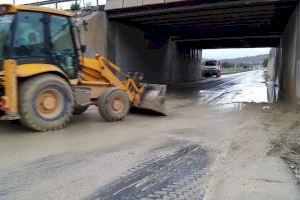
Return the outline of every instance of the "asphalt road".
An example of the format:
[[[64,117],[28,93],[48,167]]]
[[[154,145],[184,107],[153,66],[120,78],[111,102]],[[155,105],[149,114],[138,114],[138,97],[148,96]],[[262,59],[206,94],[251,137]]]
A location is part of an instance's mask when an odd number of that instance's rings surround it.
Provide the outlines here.
[[[224,143],[232,137],[231,127],[235,119],[222,111],[235,113],[237,108],[242,109],[241,105],[247,102],[266,102],[266,88],[263,82],[261,71],[253,71],[240,74],[230,75],[225,75],[220,78],[211,78],[195,83],[183,84],[169,90],[167,105],[168,115],[167,117],[136,113],[130,114],[124,121],[116,123],[104,123],[97,113],[96,108],[90,108],[88,112],[80,116],[76,116],[67,128],[56,132],[42,133],[36,133],[26,130],[20,125],[13,125],[8,122],[0,122],[0,200],[12,199],[121,199],[177,199],[200,200],[204,198],[207,188],[206,184],[211,167],[220,154],[224,151]]]

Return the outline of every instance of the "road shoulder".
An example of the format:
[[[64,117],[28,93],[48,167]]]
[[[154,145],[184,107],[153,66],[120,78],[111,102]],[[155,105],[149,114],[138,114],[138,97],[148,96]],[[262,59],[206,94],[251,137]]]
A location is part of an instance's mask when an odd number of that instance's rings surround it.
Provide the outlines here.
[[[205,200],[216,200],[220,199],[225,200],[237,200],[241,199],[245,200],[250,199],[268,199],[277,200],[287,199],[294,200],[299,199],[300,194],[299,187],[295,178],[287,164],[279,157],[268,156],[268,152],[270,148],[270,139],[263,123],[263,118],[265,116],[260,105],[249,105],[240,115],[240,119],[233,128],[234,134],[233,140],[228,143],[228,149],[221,154],[220,154],[211,171],[211,174],[207,189]]]

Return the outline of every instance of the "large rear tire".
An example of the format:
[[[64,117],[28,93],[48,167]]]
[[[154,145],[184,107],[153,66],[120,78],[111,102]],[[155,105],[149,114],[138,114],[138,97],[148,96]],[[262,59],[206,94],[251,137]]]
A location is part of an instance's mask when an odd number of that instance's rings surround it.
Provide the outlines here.
[[[57,130],[62,128],[70,121],[73,114],[75,101],[72,90],[69,84],[62,78],[56,75],[48,74],[44,74],[29,79],[22,83],[20,87],[19,98],[19,106],[20,120],[23,125],[32,130],[39,131],[50,131]]]
[[[99,113],[105,121],[112,122],[123,120],[128,113],[130,108],[130,104],[129,99],[126,93],[126,92],[123,91],[117,88],[110,88],[102,94],[99,98],[98,103],[98,107]]]

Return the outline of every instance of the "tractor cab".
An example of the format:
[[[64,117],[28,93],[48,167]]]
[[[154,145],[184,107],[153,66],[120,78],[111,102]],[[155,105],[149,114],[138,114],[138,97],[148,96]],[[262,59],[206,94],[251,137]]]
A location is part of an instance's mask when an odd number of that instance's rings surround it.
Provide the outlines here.
[[[78,54],[75,39],[73,32],[73,27],[71,21],[71,14],[63,11],[58,11],[54,12],[50,8],[48,13],[46,8],[40,7],[39,11],[35,6],[32,10],[30,6],[0,5],[0,72],[3,67],[3,61],[6,59],[12,59],[16,61],[18,65],[23,64],[40,63],[58,66],[70,78],[76,78],[79,65]]]

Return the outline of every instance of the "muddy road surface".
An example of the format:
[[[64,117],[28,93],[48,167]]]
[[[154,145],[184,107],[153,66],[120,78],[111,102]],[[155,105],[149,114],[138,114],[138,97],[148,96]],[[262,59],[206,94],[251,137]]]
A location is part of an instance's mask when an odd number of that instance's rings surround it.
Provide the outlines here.
[[[269,140],[266,128],[262,121],[268,113],[267,95],[262,71],[253,71],[234,75],[225,75],[220,78],[210,78],[196,83],[182,84],[170,89],[168,95],[167,105],[168,117],[158,116],[145,113],[131,113],[124,121],[116,123],[106,123],[98,116],[97,109],[92,107],[83,115],[74,117],[71,123],[64,129],[56,132],[36,133],[26,130],[21,125],[13,125],[8,122],[0,122],[0,199],[8,200],[23,199],[86,199],[90,200],[99,199],[120,200],[153,199],[185,199],[189,200],[216,199],[299,199],[300,195],[296,180],[289,167],[278,157],[268,156],[269,146]]]

